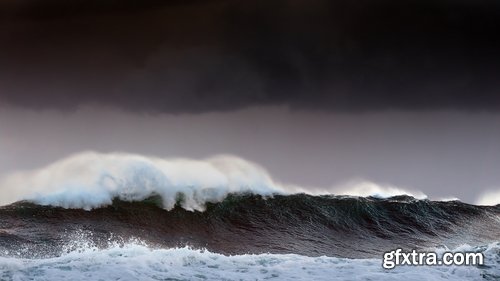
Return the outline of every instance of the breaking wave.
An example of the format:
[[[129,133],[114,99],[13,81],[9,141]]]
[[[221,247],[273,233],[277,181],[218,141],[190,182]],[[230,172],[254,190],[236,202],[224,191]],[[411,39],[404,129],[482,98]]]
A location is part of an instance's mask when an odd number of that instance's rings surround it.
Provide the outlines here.
[[[153,195],[159,195],[162,199],[162,204],[165,209],[172,209],[178,197],[183,196],[182,207],[188,210],[203,210],[205,203],[221,201],[230,193],[240,193],[249,192],[257,194],[268,195],[285,192],[282,188],[275,184],[265,170],[257,165],[233,156],[219,156],[200,161],[187,159],[164,159],[123,153],[103,154],[92,152],[84,152],[56,162],[42,169],[26,172],[20,172],[9,176],[2,183],[4,204],[23,199],[29,200],[44,205],[60,206],[67,208],[82,208],[87,210],[111,204],[114,198],[130,201],[139,201]],[[13,191],[17,192],[8,196]]]
[[[330,280],[335,279],[382,280],[500,280],[500,254],[499,238],[500,228],[500,206],[475,206],[455,200],[431,201],[422,193],[360,181],[330,190],[313,192],[297,187],[276,183],[262,167],[234,156],[217,156],[203,160],[167,159],[122,153],[102,154],[94,152],[84,152],[63,159],[41,169],[15,173],[0,179],[0,280],[174,280],[248,280],[263,279]],[[485,266],[434,266],[418,267],[404,266],[388,271],[382,268],[381,254],[396,248],[443,251],[452,249],[483,252],[486,258]],[[482,203],[495,204],[496,194],[482,198]]]
[[[314,192],[298,187],[276,183],[265,169],[256,164],[234,156],[222,155],[203,160],[181,159],[167,159],[124,153],[103,154],[94,152],[85,152],[73,155],[40,169],[11,174],[0,180],[0,206],[23,200],[27,200],[43,205],[59,206],[66,208],[81,208],[87,210],[112,204],[113,199],[117,198],[127,201],[140,201],[155,195],[162,197],[162,207],[168,210],[172,209],[180,197],[182,197],[182,207],[188,210],[204,210],[206,202],[220,202],[230,193],[248,193],[269,196],[276,194],[308,193],[313,194],[328,194],[332,191]],[[386,197],[400,195],[407,195],[419,198],[425,198],[424,194],[417,192],[410,192],[390,186],[382,186],[364,181],[350,183],[333,191],[337,194],[360,196],[379,196]]]

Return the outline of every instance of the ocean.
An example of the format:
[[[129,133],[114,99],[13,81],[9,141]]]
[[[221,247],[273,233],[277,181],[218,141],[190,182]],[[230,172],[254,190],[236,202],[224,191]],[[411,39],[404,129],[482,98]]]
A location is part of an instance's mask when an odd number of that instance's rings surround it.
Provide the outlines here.
[[[169,160],[126,154],[81,153],[59,161],[41,169],[17,173],[0,181],[0,281],[48,280],[340,280],[500,280],[500,206],[478,206],[457,201],[437,201],[405,195],[367,196],[356,195],[309,194],[277,185],[264,170],[253,164],[234,157],[217,157],[201,161],[181,159]],[[448,251],[481,253],[485,256],[483,265],[423,266],[401,265],[389,270],[382,267],[384,253],[399,248],[405,250],[430,251],[442,255]]]
[[[114,200],[110,205],[90,210],[45,206],[26,201],[17,202],[0,208],[0,280],[404,280],[500,280],[500,206],[476,206],[454,201],[442,202],[416,199],[407,195],[385,198],[323,195],[317,196],[302,194],[264,196],[246,193],[229,195],[220,202],[208,202],[204,211],[182,209],[182,196],[178,197],[175,207],[170,210],[163,209],[161,196],[152,196],[141,201]],[[483,252],[485,256],[485,264],[481,266],[400,266],[393,269],[383,269],[382,264],[383,253],[397,248],[442,252],[450,250]]]

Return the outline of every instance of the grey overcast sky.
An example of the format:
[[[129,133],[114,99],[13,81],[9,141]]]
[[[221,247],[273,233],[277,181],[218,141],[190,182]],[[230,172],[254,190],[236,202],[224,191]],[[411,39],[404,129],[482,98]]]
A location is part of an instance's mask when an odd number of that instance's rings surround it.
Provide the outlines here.
[[[356,178],[420,190],[434,198],[455,196],[472,203],[482,191],[500,189],[500,36],[500,2],[493,0],[339,0],[287,1],[197,0],[9,0],[0,2],[0,174],[43,166],[69,154],[84,150],[123,151],[168,157],[176,156],[200,158],[215,154],[234,154],[261,164],[281,181],[305,186],[326,188]]]
[[[381,184],[389,184],[402,188],[421,191],[434,199],[457,197],[467,202],[474,202],[481,193],[487,190],[498,190],[500,186],[500,129],[500,115],[491,113],[429,112],[391,112],[356,114],[301,111],[291,111],[284,107],[254,108],[231,112],[175,115],[150,115],[132,114],[122,111],[86,108],[69,113],[3,108],[0,114],[0,154],[2,158],[0,173],[6,174],[10,171],[38,168],[76,152],[91,150],[106,152],[122,151],[164,157],[179,157],[202,158],[216,154],[233,154],[263,165],[276,180],[309,188],[329,188],[354,180],[366,180]]]

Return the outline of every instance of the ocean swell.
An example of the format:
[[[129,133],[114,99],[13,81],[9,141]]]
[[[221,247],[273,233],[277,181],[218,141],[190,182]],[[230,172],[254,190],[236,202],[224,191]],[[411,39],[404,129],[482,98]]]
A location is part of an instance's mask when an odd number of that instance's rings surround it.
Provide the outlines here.
[[[437,247],[441,245],[456,247],[462,244],[481,245],[497,241],[500,230],[500,206],[474,206],[456,201],[444,202],[421,200],[406,196],[392,197],[385,199],[371,197],[361,198],[338,196],[315,196],[303,194],[277,195],[269,199],[258,195],[229,194],[222,202],[207,203],[203,212],[186,210],[181,206],[182,200],[169,211],[161,208],[163,199],[157,195],[138,202],[123,201],[116,198],[110,205],[88,211],[81,209],[65,209],[60,207],[42,206],[27,202],[20,202],[0,208],[0,250],[28,249],[21,256],[37,253],[52,256],[59,252],[60,244],[68,244],[74,238],[63,234],[84,230],[93,235],[89,239],[98,245],[103,245],[115,237],[127,238],[136,237],[163,248],[191,246],[225,254],[261,253],[298,254],[312,256],[323,255],[356,258],[377,257],[381,253],[398,247],[407,249]]]
[[[112,204],[113,199],[118,198],[125,201],[140,201],[155,195],[160,196],[162,207],[170,211],[181,198],[183,209],[204,211],[206,202],[220,202],[230,193],[248,193],[265,196],[300,193],[316,194],[333,194],[387,197],[399,195],[408,195],[420,198],[425,198],[424,194],[417,192],[409,192],[395,187],[379,185],[365,181],[351,182],[334,189],[320,191],[281,184],[274,181],[265,169],[256,164],[234,156],[221,155],[202,160],[196,160],[180,158],[168,159],[125,153],[111,153],[83,152],[68,157],[42,168],[31,171],[23,171],[10,174],[0,180],[0,206],[23,200],[28,200],[37,204],[89,210]]]

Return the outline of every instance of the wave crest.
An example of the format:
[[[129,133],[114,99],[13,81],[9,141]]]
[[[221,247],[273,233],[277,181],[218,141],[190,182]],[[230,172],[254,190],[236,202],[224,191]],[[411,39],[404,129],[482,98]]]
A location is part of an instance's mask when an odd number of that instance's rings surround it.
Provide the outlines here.
[[[40,169],[13,173],[0,180],[0,205],[5,205],[21,200],[27,200],[42,205],[49,205],[67,208],[80,208],[88,210],[112,204],[113,199],[117,198],[126,201],[140,201],[152,196],[161,196],[164,209],[170,210],[178,203],[187,210],[204,211],[206,202],[219,202],[232,193],[250,193],[265,196],[276,194],[286,194],[303,193],[315,195],[324,194],[333,194],[366,197],[366,196],[387,197],[406,195],[422,200],[427,196],[420,192],[408,191],[388,185],[380,185],[367,181],[355,181],[325,190],[278,184],[271,177],[265,169],[256,164],[235,156],[221,155],[201,160],[181,158],[168,159],[127,153],[112,153],[106,154],[89,151],[72,155]]]
[[[369,181],[363,180],[349,182],[337,188],[335,194],[340,195],[346,195],[353,196],[366,197],[370,196],[380,198],[386,198],[396,196],[404,195],[413,197],[417,199],[427,199],[427,195],[419,191],[411,191],[404,189],[399,188],[391,185],[382,185],[374,183]]]
[[[67,208],[82,208],[87,210],[111,204],[113,199],[117,198],[128,201],[139,201],[156,194],[162,197],[164,209],[172,209],[182,196],[181,206],[188,210],[203,210],[205,202],[218,202],[222,200],[230,193],[254,193],[264,195],[270,195],[284,192],[283,188],[275,184],[267,172],[258,165],[233,156],[222,155],[203,160],[177,159],[167,159],[122,153],[103,154],[94,152],[83,152],[58,161],[44,168],[28,172],[18,172],[6,178],[1,185],[6,195],[1,203],[11,203],[18,200],[25,199],[43,205],[49,205]]]

